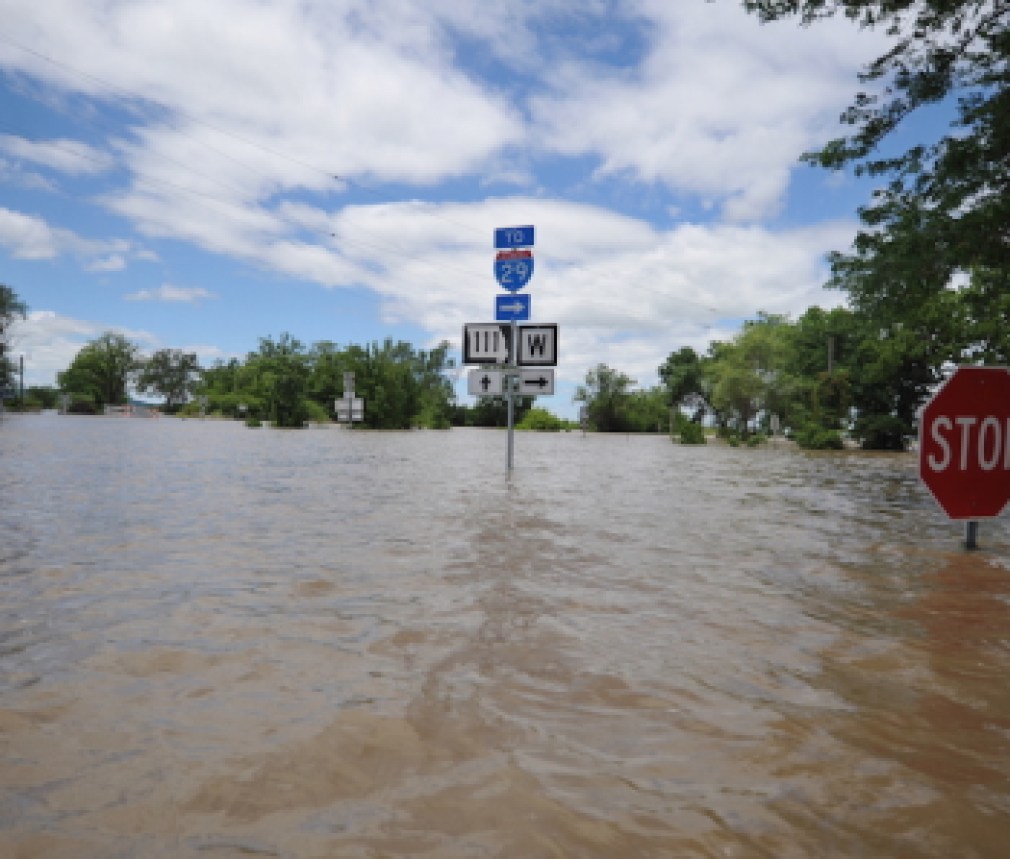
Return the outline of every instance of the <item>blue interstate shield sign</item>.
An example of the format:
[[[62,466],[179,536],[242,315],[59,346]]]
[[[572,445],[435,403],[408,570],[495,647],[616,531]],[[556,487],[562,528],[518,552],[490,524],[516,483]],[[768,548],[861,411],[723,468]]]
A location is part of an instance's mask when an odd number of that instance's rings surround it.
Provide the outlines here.
[[[503,288],[511,292],[516,292],[527,285],[533,273],[533,261],[532,252],[528,250],[499,251],[494,262],[494,268],[495,278]]]

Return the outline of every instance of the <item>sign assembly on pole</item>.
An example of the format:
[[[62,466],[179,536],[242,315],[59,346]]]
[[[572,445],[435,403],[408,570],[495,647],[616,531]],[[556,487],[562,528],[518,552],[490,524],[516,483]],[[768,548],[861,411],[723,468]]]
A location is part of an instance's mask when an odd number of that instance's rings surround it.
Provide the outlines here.
[[[919,427],[919,473],[921,479],[949,518],[971,520],[998,516],[1010,500],[1010,370],[1000,367],[961,366],[922,409]]]
[[[516,325],[531,317],[531,298],[520,291],[528,284],[533,272],[533,247],[535,235],[534,226],[501,227],[494,231],[494,246],[497,252],[494,263],[495,279],[509,294],[495,296],[495,323],[471,323],[463,326],[463,364],[482,364],[480,369],[468,371],[468,393],[480,397],[505,396],[508,408],[508,470],[512,471],[515,397],[554,394],[554,369],[539,369],[556,366],[557,362],[557,325]]]

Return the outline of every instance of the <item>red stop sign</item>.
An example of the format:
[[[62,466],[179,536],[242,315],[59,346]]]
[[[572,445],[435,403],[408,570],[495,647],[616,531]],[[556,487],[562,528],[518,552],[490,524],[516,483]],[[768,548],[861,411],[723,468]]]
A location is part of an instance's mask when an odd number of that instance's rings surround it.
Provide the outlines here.
[[[919,430],[919,476],[948,516],[954,519],[974,519],[998,516],[1010,499],[1010,370],[999,367],[959,367],[951,378],[937,391],[922,411]]]

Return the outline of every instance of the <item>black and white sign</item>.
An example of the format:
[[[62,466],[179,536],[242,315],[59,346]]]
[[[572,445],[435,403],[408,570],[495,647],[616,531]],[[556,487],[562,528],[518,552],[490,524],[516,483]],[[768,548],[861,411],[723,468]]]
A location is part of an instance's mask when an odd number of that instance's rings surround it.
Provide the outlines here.
[[[537,395],[554,395],[554,370],[547,368],[528,368],[519,370],[519,393],[524,396]]]
[[[499,396],[503,394],[504,386],[504,373],[500,370],[475,369],[468,371],[468,394],[478,396]]]
[[[557,350],[558,328],[557,324],[547,324],[543,325],[519,325],[517,335],[519,341],[518,346],[517,365],[522,366],[555,366],[557,362]]]
[[[463,339],[463,364],[482,364],[486,363],[503,364],[509,363],[511,334],[509,325],[498,323],[464,324]]]
[[[364,399],[352,396],[335,399],[335,409],[338,422],[358,422],[363,421],[364,413]]]

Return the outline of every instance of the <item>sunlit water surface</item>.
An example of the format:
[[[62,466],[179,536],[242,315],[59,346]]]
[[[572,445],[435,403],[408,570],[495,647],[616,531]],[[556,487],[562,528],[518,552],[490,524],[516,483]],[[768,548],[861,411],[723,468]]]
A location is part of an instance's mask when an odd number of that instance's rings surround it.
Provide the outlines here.
[[[7,417],[0,426],[0,850],[16,857],[750,857],[994,857],[1010,855],[1010,531],[1006,518],[981,523],[979,552],[962,550],[962,525],[947,521],[917,481],[914,455],[805,454],[790,448],[681,447],[664,438],[566,434],[517,434],[515,471],[508,480],[503,431],[400,432],[251,430],[233,422],[44,416]]]

